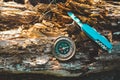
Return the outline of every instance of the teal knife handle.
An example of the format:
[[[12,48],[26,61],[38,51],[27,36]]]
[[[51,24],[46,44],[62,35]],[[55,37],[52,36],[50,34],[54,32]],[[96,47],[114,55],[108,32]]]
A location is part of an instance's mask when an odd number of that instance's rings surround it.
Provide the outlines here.
[[[67,12],[68,15],[78,24],[80,28],[84,25],[83,24],[80,20],[81,19],[79,19],[71,12]]]
[[[80,18],[78,18],[71,12],[67,12],[67,13],[79,26],[84,33],[95,42],[105,50],[106,50],[110,53],[111,53],[112,45],[107,39],[108,38],[106,38],[98,32],[97,33],[96,29],[92,28],[91,26],[87,24],[83,24],[79,19]]]

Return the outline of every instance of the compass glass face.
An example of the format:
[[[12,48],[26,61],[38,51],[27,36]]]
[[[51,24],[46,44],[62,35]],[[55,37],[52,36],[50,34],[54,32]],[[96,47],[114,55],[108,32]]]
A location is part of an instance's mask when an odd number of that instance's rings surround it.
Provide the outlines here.
[[[71,44],[69,41],[65,40],[61,40],[60,42],[59,40],[55,47],[55,50],[58,55],[60,55],[58,54],[64,55],[68,54],[70,50]]]

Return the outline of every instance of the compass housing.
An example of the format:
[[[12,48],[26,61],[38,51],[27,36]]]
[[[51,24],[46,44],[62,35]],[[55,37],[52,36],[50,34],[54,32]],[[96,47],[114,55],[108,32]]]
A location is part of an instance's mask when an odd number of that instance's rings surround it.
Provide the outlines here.
[[[61,61],[65,61],[70,59],[74,56],[76,48],[75,44],[72,40],[71,38],[63,36],[58,37],[55,41],[55,42],[53,46],[53,54],[57,59]]]

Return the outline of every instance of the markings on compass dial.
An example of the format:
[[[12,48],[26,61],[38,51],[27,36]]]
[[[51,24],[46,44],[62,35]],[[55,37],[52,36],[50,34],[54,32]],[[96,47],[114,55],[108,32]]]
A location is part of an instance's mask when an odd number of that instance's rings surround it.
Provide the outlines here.
[[[59,41],[57,44],[55,50],[56,48],[56,53],[59,54],[63,54],[64,55],[68,53],[70,49],[70,45],[71,46],[69,42],[63,41]]]
[[[61,43],[61,45],[59,45],[59,52],[61,52],[63,54],[67,54],[68,50],[69,52],[68,48],[69,50],[69,45],[66,43]]]

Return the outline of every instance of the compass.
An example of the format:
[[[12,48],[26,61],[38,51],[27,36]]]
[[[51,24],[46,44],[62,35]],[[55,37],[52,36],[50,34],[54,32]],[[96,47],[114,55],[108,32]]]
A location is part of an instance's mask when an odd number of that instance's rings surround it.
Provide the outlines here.
[[[75,43],[72,41],[73,40],[68,37],[62,36],[60,37],[58,37],[55,41],[53,48],[53,55],[59,60],[64,61],[68,60],[74,56],[76,47],[75,48]]]

